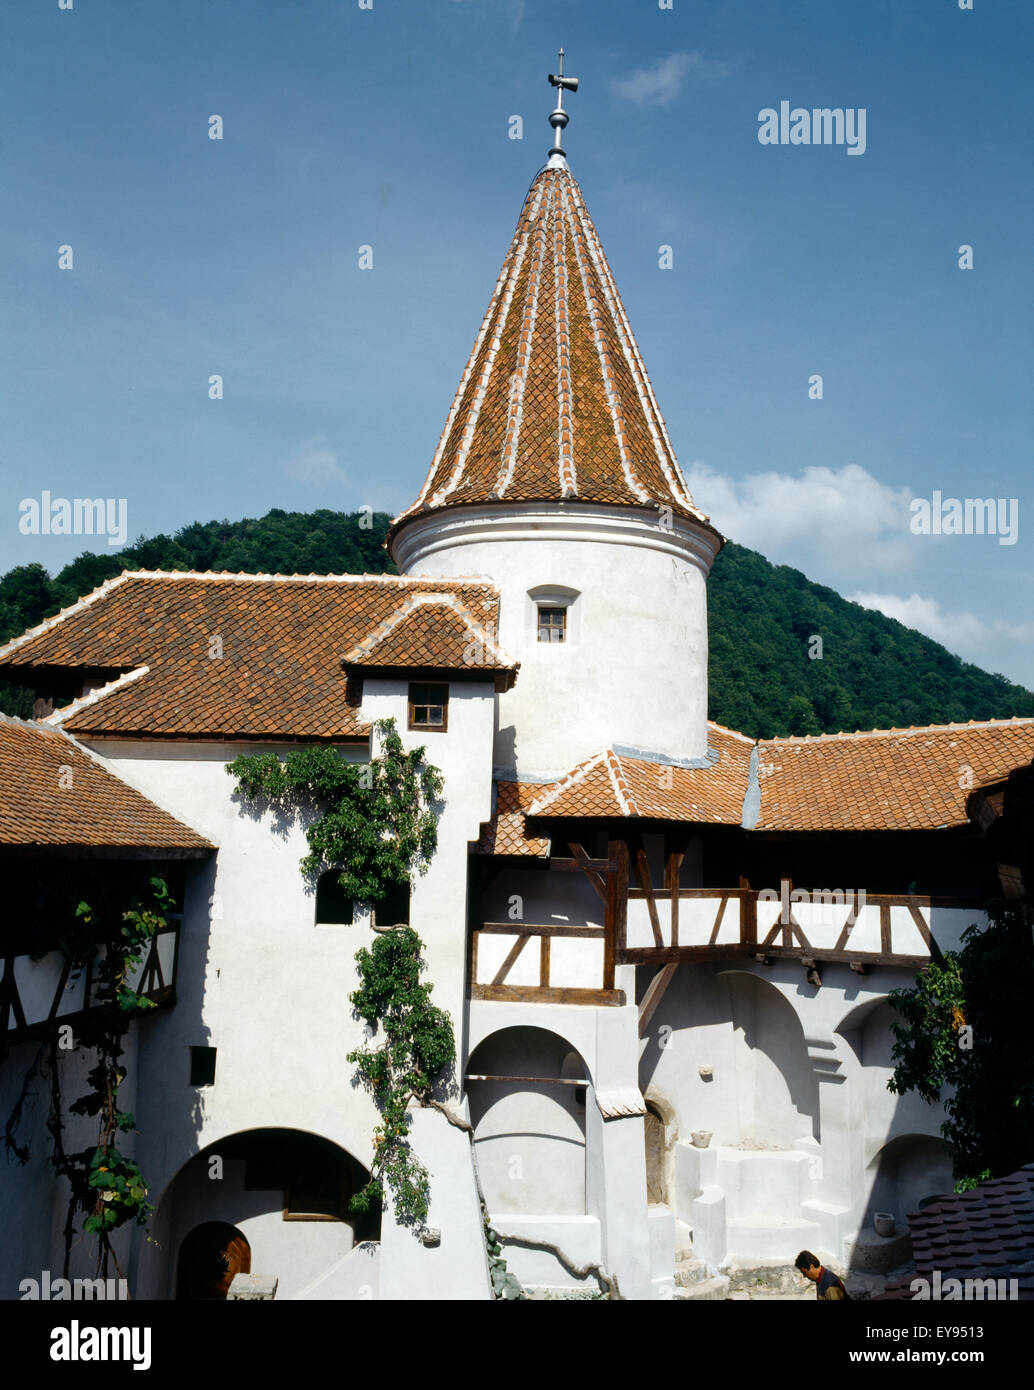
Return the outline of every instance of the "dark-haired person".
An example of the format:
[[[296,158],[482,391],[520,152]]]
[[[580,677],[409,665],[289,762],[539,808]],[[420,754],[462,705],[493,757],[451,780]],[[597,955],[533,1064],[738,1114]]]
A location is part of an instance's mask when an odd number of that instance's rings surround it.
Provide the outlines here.
[[[813,1253],[807,1250],[801,1250],[795,1261],[795,1266],[806,1278],[816,1283],[816,1295],[819,1300],[846,1300],[850,1298],[842,1281],[831,1271],[824,1268]]]

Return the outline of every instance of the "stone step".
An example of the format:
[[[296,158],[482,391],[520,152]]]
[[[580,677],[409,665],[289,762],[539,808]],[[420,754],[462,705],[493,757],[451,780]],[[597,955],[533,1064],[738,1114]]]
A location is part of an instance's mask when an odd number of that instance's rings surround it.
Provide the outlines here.
[[[675,1301],[724,1301],[728,1295],[729,1287],[729,1281],[727,1277],[721,1275],[696,1282],[686,1287],[677,1287],[673,1296]]]

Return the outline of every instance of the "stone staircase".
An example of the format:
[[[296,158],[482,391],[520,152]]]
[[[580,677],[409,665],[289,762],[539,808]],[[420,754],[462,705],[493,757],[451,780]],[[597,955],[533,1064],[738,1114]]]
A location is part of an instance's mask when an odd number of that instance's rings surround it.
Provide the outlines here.
[[[730,1285],[728,1277],[721,1275],[710,1275],[704,1263],[694,1253],[690,1245],[679,1244],[675,1253],[675,1290],[673,1298],[678,1301],[721,1301],[727,1298]]]

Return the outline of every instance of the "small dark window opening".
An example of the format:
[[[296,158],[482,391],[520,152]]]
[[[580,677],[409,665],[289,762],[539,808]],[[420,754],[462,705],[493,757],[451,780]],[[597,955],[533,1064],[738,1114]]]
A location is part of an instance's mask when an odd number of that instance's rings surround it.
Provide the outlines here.
[[[334,869],[326,872],[320,876],[316,887],[315,924],[353,924],[354,901],[346,896],[340,885],[340,870]]]
[[[553,643],[559,643],[566,641],[566,607],[555,607],[539,606],[538,611],[538,642]]]
[[[409,729],[417,729],[447,731],[449,687],[447,683],[409,683]]]
[[[190,1085],[195,1086],[206,1086],[214,1084],[216,1065],[216,1048],[207,1046],[191,1046]]]
[[[410,919],[410,900],[411,888],[409,883],[391,885],[385,898],[373,908],[374,924],[381,926],[409,925]]]

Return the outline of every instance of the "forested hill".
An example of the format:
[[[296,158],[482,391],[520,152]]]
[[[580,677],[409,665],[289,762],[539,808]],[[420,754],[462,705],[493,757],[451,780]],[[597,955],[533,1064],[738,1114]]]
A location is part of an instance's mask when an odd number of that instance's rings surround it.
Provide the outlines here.
[[[710,658],[710,716],[752,737],[829,732],[1034,714],[1034,693],[958,659],[938,644],[899,623],[847,601],[788,566],[773,566],[756,552],[729,543],[716,560],[709,584]],[[0,639],[6,640],[70,604],[125,568],[297,573],[382,573],[393,569],[383,545],[390,518],[383,514],[291,513],[275,509],[256,521],[194,523],[173,535],[138,540],[115,555],[85,553],[52,578],[39,563],[14,568],[0,579]],[[25,716],[32,712],[29,694],[17,687],[0,685],[0,710]]]

